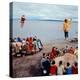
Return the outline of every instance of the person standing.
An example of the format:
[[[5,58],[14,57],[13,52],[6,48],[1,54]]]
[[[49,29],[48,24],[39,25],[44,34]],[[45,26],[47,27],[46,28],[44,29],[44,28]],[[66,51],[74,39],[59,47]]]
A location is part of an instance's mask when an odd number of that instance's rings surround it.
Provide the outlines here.
[[[69,62],[68,61],[66,68],[66,74],[68,75],[72,74],[72,68]]]
[[[72,67],[72,73],[74,74],[78,74],[78,65],[76,61]]]
[[[22,15],[20,19],[21,27],[23,27],[26,19],[25,16],[26,15]]]
[[[63,27],[65,40],[69,37],[69,32],[71,24],[71,20],[65,19],[64,22]]]
[[[64,67],[62,61],[60,61],[59,64],[57,71],[58,76],[59,75],[63,75],[64,71]]]
[[[57,75],[57,67],[54,60],[53,60],[51,64],[50,71],[50,75]]]

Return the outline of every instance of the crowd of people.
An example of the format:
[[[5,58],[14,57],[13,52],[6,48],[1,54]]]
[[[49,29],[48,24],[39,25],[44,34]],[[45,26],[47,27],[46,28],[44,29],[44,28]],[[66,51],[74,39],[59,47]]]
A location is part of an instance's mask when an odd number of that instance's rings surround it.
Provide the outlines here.
[[[53,47],[51,52],[47,54],[45,53],[43,53],[43,56],[41,60],[41,67],[42,75],[48,76],[49,75],[59,75],[72,74],[78,74],[78,65],[76,60],[74,63],[70,64],[70,62],[65,62],[64,60],[64,62],[60,60],[58,64],[56,64],[55,59],[56,57],[69,53],[75,55],[76,55],[76,58],[78,53],[77,50],[78,52],[78,47],[75,48],[66,46],[65,48],[60,49]]]
[[[26,38],[22,39],[20,37],[12,39],[10,39],[11,43],[11,47],[10,45],[11,49],[10,47],[12,55],[19,56],[21,56],[29,54],[33,54],[39,52],[43,49],[43,45],[40,39],[37,39],[36,35],[35,37],[29,37],[25,39]]]
[[[54,75],[58,75],[73,74],[78,74],[78,63],[76,61],[72,64],[68,63],[70,62],[64,63],[61,59],[57,65],[55,59],[56,58],[60,56],[64,56],[63,55],[68,53],[76,56],[77,59],[78,57],[78,47],[73,47],[65,46],[67,47],[63,48],[60,49],[56,47],[52,47],[52,50],[48,53],[43,53],[43,56],[42,56],[40,64],[42,64],[40,66],[42,75],[45,76]],[[11,44],[10,48],[12,55],[16,56],[20,55],[18,56],[23,56],[28,54],[32,54],[32,55],[41,51],[42,49],[43,51],[43,45],[40,39],[39,40],[36,36],[34,37],[28,37],[25,39],[26,38],[23,39],[19,37],[12,39],[10,39]]]
[[[66,46],[65,48],[59,49],[55,47],[52,47],[52,51],[50,53],[50,59],[52,59],[58,56],[61,56],[67,53],[74,54],[75,54],[77,58],[78,54],[77,56],[78,51],[78,47],[70,47]]]

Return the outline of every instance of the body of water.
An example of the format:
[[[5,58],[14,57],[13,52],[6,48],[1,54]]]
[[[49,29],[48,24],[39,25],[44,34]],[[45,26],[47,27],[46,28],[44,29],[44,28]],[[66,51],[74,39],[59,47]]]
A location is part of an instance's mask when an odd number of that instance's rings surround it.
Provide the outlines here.
[[[19,37],[17,36],[24,38],[32,36],[32,37],[36,36],[42,40],[44,42],[48,42],[49,40],[49,42],[53,40],[60,39],[64,39],[63,24],[63,22],[61,21],[47,21],[33,20],[27,20],[29,21],[26,20],[23,28],[20,27],[20,21],[15,19],[13,21],[13,29],[12,27],[13,31],[13,37]],[[77,37],[78,27],[78,23],[76,22],[72,22],[71,27],[69,33],[69,38]]]

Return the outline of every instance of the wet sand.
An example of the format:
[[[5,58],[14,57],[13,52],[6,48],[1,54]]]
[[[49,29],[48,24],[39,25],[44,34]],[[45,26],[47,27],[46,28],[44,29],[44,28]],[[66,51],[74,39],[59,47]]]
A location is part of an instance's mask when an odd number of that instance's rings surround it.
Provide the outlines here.
[[[66,40],[67,41],[63,40],[54,40],[56,41],[51,41],[53,42],[42,44],[44,45],[44,49],[42,51],[35,54],[22,57],[17,58],[13,58],[13,77],[28,77],[37,76],[41,76],[40,61],[42,57],[43,52],[47,53],[46,54],[51,51],[52,47],[54,46],[60,49],[65,47],[66,45],[70,47],[70,46],[75,47],[79,45],[76,43],[70,43],[70,42]],[[57,65],[59,61],[61,60],[65,61],[63,60],[68,61],[70,61],[68,62],[73,63],[73,61],[77,61],[77,58],[75,57],[76,56],[68,53],[64,55],[56,58],[55,59]]]

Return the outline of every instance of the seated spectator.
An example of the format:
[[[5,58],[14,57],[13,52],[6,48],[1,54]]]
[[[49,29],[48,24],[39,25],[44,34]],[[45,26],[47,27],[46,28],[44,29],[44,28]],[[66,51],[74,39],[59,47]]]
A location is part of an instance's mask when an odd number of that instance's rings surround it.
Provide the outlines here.
[[[22,42],[21,38],[19,36],[17,39],[17,42]]]
[[[74,50],[76,50],[72,47],[70,47],[69,52],[69,53],[74,54]]]
[[[57,55],[56,49],[57,48],[53,47],[51,52],[50,55],[50,59],[53,60]]]
[[[78,47],[76,47],[74,51],[74,53],[76,56],[77,59],[78,57]]]
[[[57,47],[56,50],[57,56],[61,55],[60,54],[60,51]]]
[[[68,53],[68,49],[69,50],[67,45],[64,49],[64,53]]]

